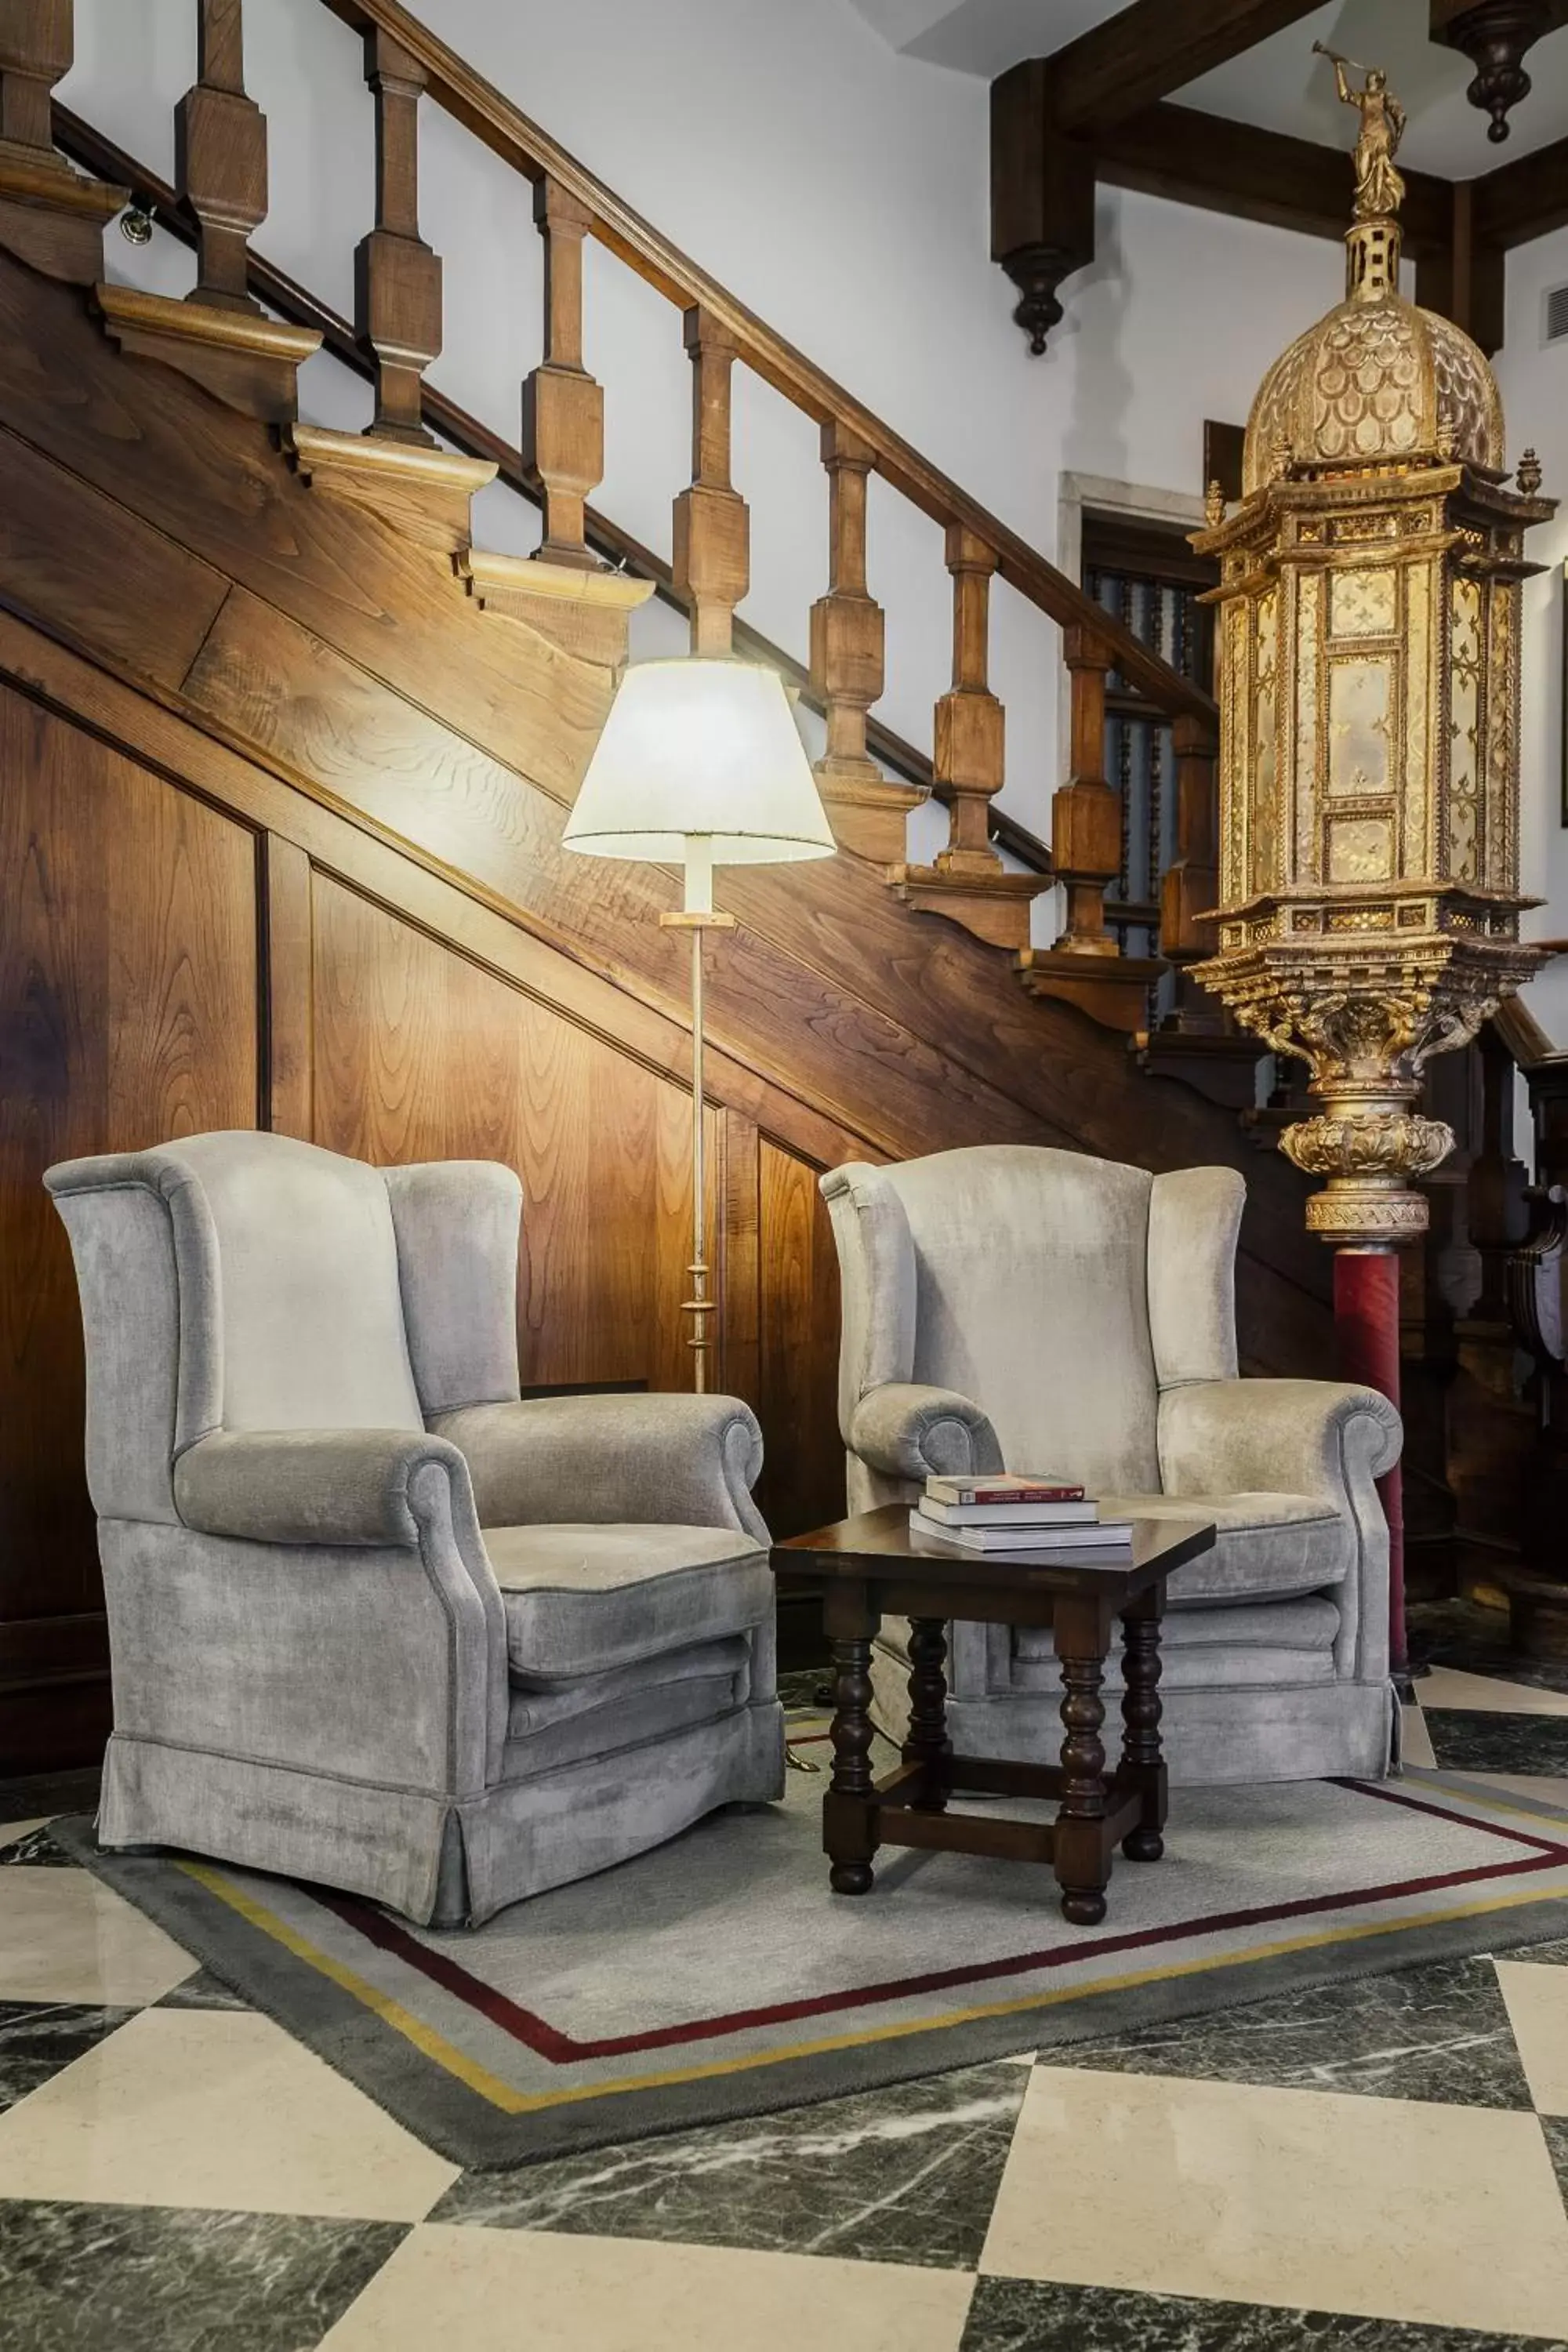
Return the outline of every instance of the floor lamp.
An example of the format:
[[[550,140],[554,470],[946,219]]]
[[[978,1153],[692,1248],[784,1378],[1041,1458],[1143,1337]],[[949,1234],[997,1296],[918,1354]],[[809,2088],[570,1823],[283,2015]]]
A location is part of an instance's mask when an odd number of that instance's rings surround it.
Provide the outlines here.
[[[690,1316],[695,1390],[706,1391],[710,1325],[719,1303],[710,1294],[706,1243],[703,1128],[703,936],[709,929],[734,928],[735,918],[712,908],[715,865],[787,862],[832,855],[836,845],[778,671],[727,657],[690,656],[637,664],[625,673],[566,826],[563,840],[573,849],[599,856],[684,866],[684,907],[659,918],[661,926],[690,931],[692,1042],[692,1291],[682,1310]]]

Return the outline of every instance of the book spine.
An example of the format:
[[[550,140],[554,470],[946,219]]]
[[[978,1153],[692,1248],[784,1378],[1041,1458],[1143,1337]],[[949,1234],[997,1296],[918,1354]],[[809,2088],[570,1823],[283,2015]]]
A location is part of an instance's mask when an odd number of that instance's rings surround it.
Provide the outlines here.
[[[981,1507],[1079,1502],[1085,1499],[1084,1488],[1075,1486],[1035,1486],[998,1491],[931,1480],[928,1484],[928,1498],[952,1506]]]

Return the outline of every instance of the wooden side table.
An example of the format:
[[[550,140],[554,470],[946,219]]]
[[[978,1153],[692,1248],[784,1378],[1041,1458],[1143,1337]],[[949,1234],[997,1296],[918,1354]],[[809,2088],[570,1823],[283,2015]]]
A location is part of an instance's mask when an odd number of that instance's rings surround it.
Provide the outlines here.
[[[834,1772],[824,1803],[823,1833],[833,1890],[852,1896],[871,1892],[878,1847],[889,1844],[1050,1863],[1061,1891],[1061,1911],[1073,1925],[1092,1926],[1102,1920],[1116,1846],[1131,1861],[1160,1859],[1168,1793],[1160,1740],[1160,1628],[1169,1572],[1210,1548],[1215,1530],[1205,1521],[1137,1521],[1129,1553],[981,1555],[910,1534],[908,1507],[890,1505],[773,1547],[776,1577],[826,1585],[826,1622],[835,1657]],[[946,1727],[946,1626],[951,1620],[1051,1628],[1063,1677],[1060,1765],[954,1756]],[[885,1613],[909,1617],[910,1720],[899,1767],[878,1781],[871,1771],[871,1647]],[[949,1812],[953,1793],[1057,1799],[1054,1824]],[[1123,1730],[1120,1761],[1109,1771],[1102,1738],[1104,1667],[1119,1626],[1123,1648]]]

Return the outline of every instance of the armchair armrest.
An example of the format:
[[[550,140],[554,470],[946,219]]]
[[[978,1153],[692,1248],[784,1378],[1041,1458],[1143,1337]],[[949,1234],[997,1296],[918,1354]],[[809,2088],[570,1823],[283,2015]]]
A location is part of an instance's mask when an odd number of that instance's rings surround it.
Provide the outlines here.
[[[184,1525],[204,1534],[286,1544],[416,1547],[434,1510],[444,1508],[459,1529],[472,1518],[467,1466],[458,1449],[439,1437],[399,1430],[311,1430],[216,1433],[205,1437],[180,1455],[174,1471],[174,1501]]]
[[[226,1572],[244,1564],[268,1581],[283,1656],[295,1642],[310,1654],[300,1680],[319,1692],[352,1655],[365,1688],[377,1689],[395,1723],[400,1707],[421,1732],[444,1727],[444,1785],[458,1794],[474,1792],[500,1778],[508,1717],[506,1633],[502,1601],[480,1538],[467,1465],[455,1445],[421,1431],[363,1429],[212,1433],[188,1448],[174,1465],[174,1501],[184,1527],[195,1534],[256,1545],[254,1555],[211,1546],[205,1553],[215,1587],[226,1591],[237,1580]],[[341,1754],[338,1730],[313,1724],[302,1736],[301,1753]],[[246,1654],[244,1641],[225,1642],[220,1681]],[[202,1622],[227,1624],[218,1602]],[[300,1602],[300,1591],[319,1596],[316,1612]],[[433,1594],[438,1612],[434,1624],[421,1601]],[[365,1610],[369,1591],[384,1597]]]
[[[751,1408],[734,1398],[693,1394],[636,1393],[570,1396],[470,1406],[434,1417],[434,1428],[467,1459],[481,1525],[617,1521],[725,1527],[739,1529],[765,1546],[770,1537],[750,1492],[762,1466],[763,1441]]]
[[[869,1389],[854,1406],[847,1433],[847,1444],[869,1467],[888,1476],[921,1481],[930,1474],[998,1473],[1004,1466],[1000,1445],[989,1419],[979,1405],[956,1391],[924,1384],[889,1382]]]
[[[1402,1445],[1402,1424],[1395,1408],[1376,1391],[1346,1384],[1291,1379],[1239,1379],[1195,1382],[1164,1391],[1159,1407],[1159,1448],[1163,1490],[1168,1495],[1276,1491],[1321,1496],[1343,1505],[1356,1482],[1375,1480],[1394,1465]]]

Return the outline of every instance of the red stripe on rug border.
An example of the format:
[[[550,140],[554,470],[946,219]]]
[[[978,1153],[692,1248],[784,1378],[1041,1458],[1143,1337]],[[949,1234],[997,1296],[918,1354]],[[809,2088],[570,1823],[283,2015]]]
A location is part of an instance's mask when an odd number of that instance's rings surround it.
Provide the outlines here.
[[[758,2029],[1065,1966],[1083,1957],[1112,1956],[1161,1944],[1416,1895],[1568,1864],[1568,1848],[1364,1783],[1342,1780],[1336,1784],[1539,1850],[1532,1861],[1500,1863],[1371,1888],[1257,1907],[1118,1936],[1086,1938],[1011,1958],[916,1976],[620,2036],[579,2042],[473,1976],[454,1961],[421,1944],[401,1924],[347,1895],[318,1887],[314,1898],[375,1947],[390,1952],[549,2063],[561,2065],[674,2047]]]

